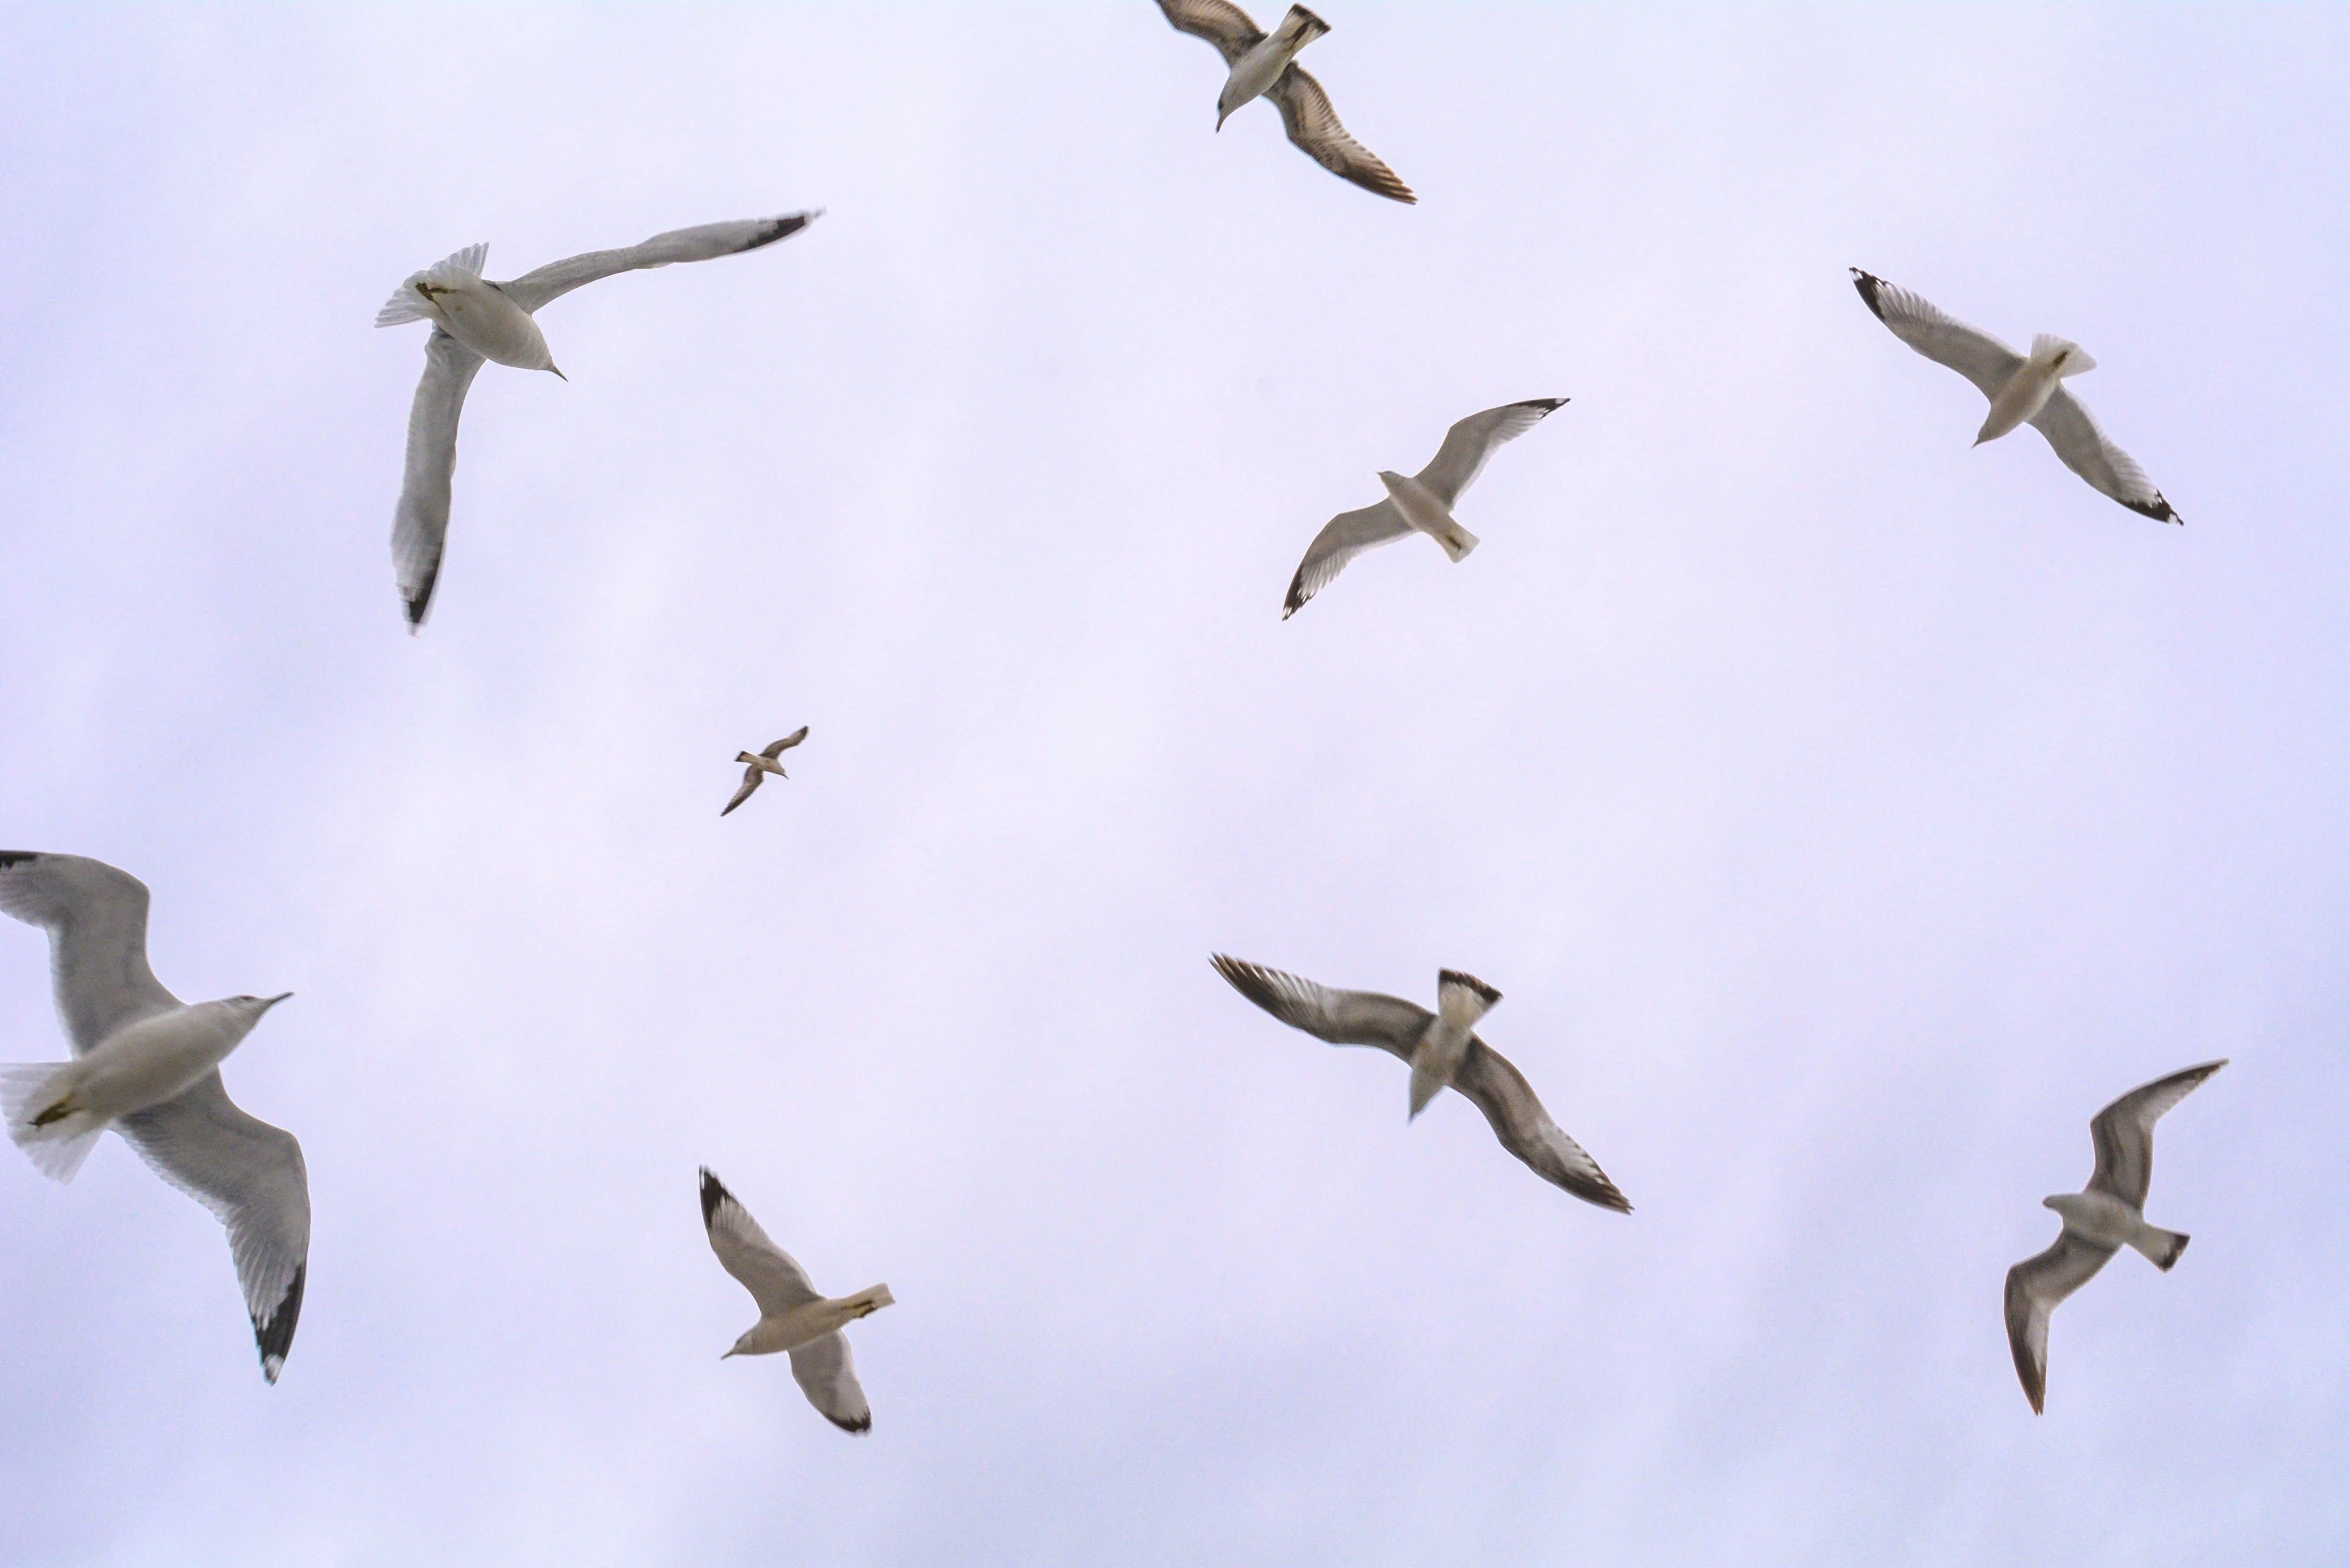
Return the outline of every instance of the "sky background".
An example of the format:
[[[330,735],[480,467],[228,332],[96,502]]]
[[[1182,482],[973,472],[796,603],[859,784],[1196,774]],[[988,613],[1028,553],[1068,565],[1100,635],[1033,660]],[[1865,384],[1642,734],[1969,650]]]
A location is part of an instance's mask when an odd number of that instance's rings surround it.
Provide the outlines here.
[[[2340,488],[2350,249],[2350,12],[2336,7],[1330,5],[1307,64],[1421,205],[1384,203],[1315,169],[1257,104],[1212,135],[1220,65],[1144,1],[1029,6],[1,7],[0,841],[117,863],[153,888],[152,962],[183,998],[294,990],[225,1068],[238,1102],[301,1137],[316,1211],[307,1300],[282,1383],[262,1383],[219,1226],[111,1139],[68,1189],[0,1156],[0,1564],[414,1564],[2337,1564],[2350,1555],[2350,1055],[2350,542]],[[829,215],[772,250],[595,284],[541,318],[570,382],[489,366],[466,407],[447,567],[424,634],[403,635],[387,541],[423,331],[369,326],[403,275],[480,240],[493,278],[683,225],[807,208]],[[1405,1069],[1283,1029],[1208,969],[1212,950],[1427,1002],[1444,966],[1506,993],[1483,1028],[1638,1206],[1619,1218],[1533,1179],[1457,1095],[1407,1126]],[[2087,1178],[2089,1116],[2136,1083],[2216,1055],[2235,1062],[2163,1122],[2149,1218],[2196,1238],[2168,1277],[2126,1254],[2054,1318],[2048,1414],[2031,1416],[2004,1341],[2002,1275],[2057,1233],[2039,1199]],[[1970,451],[1982,398],[1890,337],[1852,292],[1858,264],[2015,343],[2060,331],[2100,361],[2075,389],[2188,520],[2163,528],[2087,490],[2031,431]],[[756,1309],[708,1252],[693,1195],[705,1161],[832,1293],[887,1280],[900,1303],[850,1331],[876,1424],[852,1441],[806,1407],[781,1360],[719,1363]],[[1417,539],[1365,557],[1287,624],[1279,600],[1310,536],[1480,407],[1543,395],[1574,401],[1496,458],[1458,513],[1485,543],[1459,567]],[[0,927],[0,1058],[61,1058],[39,932]],[[806,723],[791,773],[721,823],[735,755]]]

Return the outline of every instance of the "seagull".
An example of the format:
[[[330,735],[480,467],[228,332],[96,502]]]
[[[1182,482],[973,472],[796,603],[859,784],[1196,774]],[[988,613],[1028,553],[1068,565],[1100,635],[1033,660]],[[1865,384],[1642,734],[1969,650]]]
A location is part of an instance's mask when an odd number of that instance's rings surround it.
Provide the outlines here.
[[[49,931],[56,1005],[76,1059],[70,1063],[0,1066],[0,1106],[10,1135],[44,1173],[69,1182],[105,1128],[112,1125],[160,1176],[204,1205],[225,1225],[267,1382],[276,1383],[292,1341],[304,1294],[310,1215],[305,1162],[296,1138],[243,1112],[227,1097],[218,1067],[283,995],[183,1004],[154,978],[144,950],[150,890],[129,874],[90,858],[43,853],[0,852],[0,911]]]
[[[737,808],[758,789],[766,774],[771,773],[779,777],[788,777],[779,760],[781,752],[801,743],[810,731],[805,725],[794,733],[776,741],[759,753],[739,752],[735,760],[747,765],[743,781],[737,792],[721,812],[722,817]]]
[[[1408,478],[1387,470],[1378,474],[1390,498],[1369,507],[1336,515],[1311,542],[1284,599],[1283,619],[1289,618],[1365,550],[1406,537],[1416,530],[1434,538],[1456,564],[1481,542],[1451,517],[1451,508],[1477,477],[1495,449],[1521,435],[1569,400],[1551,397],[1504,405],[1463,418],[1451,427],[1436,457],[1416,476]]]
[[[1378,1046],[1411,1065],[1410,1118],[1414,1119],[1448,1084],[1481,1108],[1503,1146],[1547,1181],[1590,1203],[1627,1214],[1632,1207],[1589,1154],[1556,1126],[1521,1073],[1472,1033],[1475,1022],[1500,1000],[1500,993],[1473,976],[1453,971],[1439,972],[1437,1013],[1391,995],[1331,989],[1301,977],[1216,954],[1211,964],[1236,990],[1281,1021],[1333,1044]]]
[[[819,1296],[802,1267],[776,1244],[706,1166],[700,1170],[700,1202],[710,1244],[724,1268],[750,1291],[763,1316],[721,1358],[789,1352],[794,1377],[816,1409],[835,1425],[856,1435],[869,1431],[872,1417],[841,1328],[895,1302],[886,1283],[838,1299]]]
[[[585,284],[623,272],[716,258],[764,247],[801,230],[821,212],[805,211],[776,217],[715,223],[658,234],[634,247],[590,252],[546,265],[509,282],[491,282],[482,275],[488,245],[472,245],[405,279],[375,317],[378,328],[425,320],[435,327],[425,346],[427,365],[411,409],[402,492],[396,509],[393,548],[396,576],[411,633],[420,628],[429,612],[447,535],[458,421],[469,385],[485,360],[560,375],[534,316],[544,305]]]
[[[1218,129],[1238,109],[1258,96],[1270,96],[1279,109],[1290,140],[1325,169],[1373,193],[1406,204],[1417,203],[1413,192],[1383,163],[1347,133],[1319,82],[1292,62],[1302,47],[1331,30],[1328,24],[1304,6],[1292,5],[1274,33],[1267,35],[1231,0],[1158,0],[1163,12],[1174,29],[1206,40],[1219,50],[1230,70],[1218,101]]]
[[[2070,341],[2046,334],[2036,336],[2031,355],[2019,355],[1996,337],[1959,322],[1919,296],[1854,267],[1851,278],[1865,303],[1895,336],[1922,355],[1961,373],[1991,400],[1991,410],[1975,441],[1978,446],[2028,422],[2041,431],[2062,461],[2093,488],[2130,509],[2162,522],[2184,523],[2137,463],[2105,436],[2085,407],[2062,384],[2064,379],[2097,368],[2094,360]]]
[[[2134,1248],[2167,1273],[2189,1243],[2189,1236],[2148,1225],[2141,1213],[2150,1182],[2153,1126],[2165,1113],[2228,1062],[2222,1059],[2195,1066],[2139,1087],[2104,1107],[2091,1122],[2096,1166],[2083,1192],[2048,1196],[2043,1204],[2063,1216],[2063,1230],[2048,1250],[2011,1268],[2004,1289],[2006,1321],[2016,1370],[2035,1414],[2043,1412],[2049,1319],[2054,1308],[2092,1278],[2124,1244]]]

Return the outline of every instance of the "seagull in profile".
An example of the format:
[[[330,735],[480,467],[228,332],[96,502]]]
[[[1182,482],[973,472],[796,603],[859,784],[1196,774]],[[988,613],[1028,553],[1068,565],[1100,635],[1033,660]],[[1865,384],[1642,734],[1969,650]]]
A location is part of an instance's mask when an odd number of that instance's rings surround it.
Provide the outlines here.
[[[2088,1282],[2124,1244],[2137,1250],[2162,1271],[2170,1271],[2189,1243],[2189,1236],[2148,1225],[2141,1212],[2149,1189],[2154,1123],[2227,1062],[2223,1059],[2188,1068],[2137,1088],[2103,1108],[2091,1122],[2096,1165],[2083,1192],[2048,1196],[2043,1204],[2063,1217],[2063,1231],[2046,1251],[2011,1268],[2006,1280],[2005,1315],[2015,1367],[2035,1414],[2043,1412],[2049,1319],[2055,1307]]]
[[[1469,416],[1452,425],[1436,457],[1417,476],[1406,477],[1390,471],[1378,472],[1389,499],[1333,517],[1312,540],[1284,599],[1283,619],[1289,618],[1364,551],[1421,532],[1434,539],[1457,564],[1481,542],[1451,516],[1452,507],[1478,476],[1495,449],[1526,432],[1569,399],[1551,397],[1504,405]]]
[[[2097,363],[2075,344],[2047,333],[2036,336],[2030,355],[2020,355],[1996,337],[1959,322],[1919,296],[1855,267],[1851,278],[1864,302],[1894,335],[1923,356],[1961,373],[1992,402],[1975,444],[1993,440],[2028,422],[2043,434],[2062,461],[2093,488],[2130,509],[2162,522],[2184,523],[2137,463],[2104,435],[2084,405],[2063,385],[2065,379],[2095,369]]]
[[[396,507],[393,550],[397,581],[411,633],[427,619],[441,564],[449,519],[458,419],[471,382],[485,361],[561,376],[534,315],[547,304],[582,285],[623,272],[705,260],[762,248],[797,232],[821,214],[807,211],[777,217],[715,223],[659,234],[633,247],[591,252],[554,262],[505,283],[484,278],[487,244],[473,244],[403,281],[375,318],[378,328],[425,320],[434,326],[425,348],[427,364],[411,409],[402,494]]]
[[[239,1110],[225,1092],[218,1066],[285,995],[184,1004],[155,980],[144,951],[150,891],[137,879],[97,860],[67,855],[0,851],[0,910],[49,932],[56,1006],[73,1051],[72,1062],[0,1066],[0,1108],[10,1136],[45,1174],[69,1182],[106,1128],[116,1129],[160,1176],[207,1207],[225,1226],[267,1381],[276,1382],[293,1337],[304,1293],[310,1214],[305,1163],[296,1138]]]
[[[782,752],[801,743],[809,733],[809,727],[804,725],[799,730],[774,742],[759,753],[739,752],[735,760],[747,765],[742,785],[721,812],[722,817],[737,808],[757,790],[767,774],[771,773],[779,777],[788,777],[779,759]]]
[[[1373,193],[1406,204],[1417,203],[1413,192],[1383,163],[1347,133],[1319,82],[1292,62],[1303,47],[1331,30],[1328,24],[1302,5],[1292,5],[1272,34],[1266,34],[1231,0],[1158,0],[1163,12],[1174,29],[1209,41],[1225,59],[1230,73],[1219,97],[1217,130],[1238,109],[1259,96],[1269,96],[1279,109],[1290,140],[1325,169]]]
[[[817,1294],[803,1268],[772,1240],[707,1167],[700,1170],[700,1200],[708,1238],[723,1268],[750,1291],[763,1316],[721,1358],[789,1352],[794,1378],[820,1414],[845,1431],[861,1435],[871,1428],[870,1407],[856,1376],[851,1352],[841,1330],[849,1323],[895,1303],[886,1283],[838,1299]]]
[[[1284,1023],[1336,1045],[1376,1045],[1410,1065],[1409,1118],[1414,1119],[1448,1085],[1481,1108],[1502,1145],[1547,1181],[1590,1203],[1627,1214],[1632,1206],[1590,1156],[1555,1124],[1520,1071],[1473,1034],[1474,1025],[1502,996],[1470,974],[1440,971],[1436,1013],[1391,995],[1328,988],[1301,977],[1216,954],[1211,964],[1237,991]]]

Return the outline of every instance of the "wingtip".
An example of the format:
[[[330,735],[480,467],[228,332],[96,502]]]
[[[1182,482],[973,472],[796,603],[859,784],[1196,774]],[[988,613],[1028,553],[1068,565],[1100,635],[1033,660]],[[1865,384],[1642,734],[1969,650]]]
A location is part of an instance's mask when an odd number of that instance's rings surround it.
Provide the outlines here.
[[[1857,267],[1848,268],[1856,288],[1871,311],[1881,321],[1885,318],[1878,296],[1882,283],[1881,279]]]
[[[706,1227],[709,1225],[719,1204],[731,1195],[710,1169],[705,1166],[699,1168],[699,1193],[702,1212]]]

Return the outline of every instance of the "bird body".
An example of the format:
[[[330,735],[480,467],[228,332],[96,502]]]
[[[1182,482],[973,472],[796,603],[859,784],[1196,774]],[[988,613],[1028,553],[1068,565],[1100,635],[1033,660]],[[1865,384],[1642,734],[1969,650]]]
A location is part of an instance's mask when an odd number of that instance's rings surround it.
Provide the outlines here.
[[[2083,1192],[2051,1195],[2042,1202],[2063,1219],[2063,1229],[2049,1249],[2010,1268],[2005,1287],[2005,1314],[2016,1371],[2036,1415],[2044,1408],[2049,1320],[2055,1307],[2097,1274],[2122,1246],[2132,1247],[2166,1273],[2178,1261],[2190,1237],[2147,1224],[2142,1213],[2151,1177],[2151,1141],[2156,1121],[2227,1062],[2221,1059],[2177,1072],[2133,1090],[2102,1109],[2091,1123],[2096,1166]]]
[[[9,1123],[37,1123],[58,1101],[43,1093],[58,1072],[90,1071],[64,1084],[68,1096],[86,1103],[45,1125],[67,1130],[78,1114],[107,1117],[86,1133],[61,1178],[68,1177],[104,1125],[112,1125],[160,1176],[201,1203],[224,1225],[266,1380],[276,1382],[296,1331],[305,1289],[311,1218],[305,1161],[295,1137],[242,1111],[227,1095],[218,1066],[278,998],[237,997],[188,1007],[158,982],[145,957],[148,888],[119,869],[82,856],[0,851],[0,911],[45,929],[49,935],[56,1006],[77,1061],[65,1069],[43,1066],[0,1073]],[[26,1149],[44,1167],[60,1145],[45,1141]]]
[[[378,327],[419,319],[430,320],[468,349],[486,360],[524,370],[545,370],[560,375],[536,319],[501,288],[483,278],[479,269],[486,256],[486,245],[475,245],[453,254],[431,268],[410,275],[378,314]]]
[[[1445,503],[1417,478],[1383,470],[1378,474],[1399,514],[1414,529],[1434,539],[1457,564],[1481,542],[1452,517]]]
[[[762,1355],[793,1351],[846,1327],[849,1323],[895,1303],[886,1283],[839,1298],[820,1298],[796,1305],[782,1312],[763,1316],[751,1329],[745,1331],[721,1359],[738,1355]]]
[[[1233,112],[1272,88],[1306,44],[1330,31],[1328,24],[1304,6],[1292,5],[1279,25],[1231,62],[1229,77],[1218,99],[1218,131]]]
[[[2095,369],[2095,361],[2073,343],[2045,334],[2037,336],[2031,353],[1992,400],[1987,417],[1976,438],[1976,445],[1998,438],[2038,415],[2054,392],[2061,379]]]
[[[805,1270],[767,1234],[706,1166],[700,1173],[700,1199],[707,1237],[722,1266],[752,1294],[762,1316],[722,1357],[789,1353],[795,1380],[818,1411],[843,1430],[860,1434],[871,1429],[871,1412],[842,1329],[849,1323],[895,1303],[885,1283],[839,1298],[825,1298],[815,1291]]]
[[[747,766],[741,786],[720,813],[722,817],[730,813],[751,796],[768,775],[788,777],[780,761],[781,752],[801,744],[809,732],[809,726],[802,726],[799,730],[772,743],[760,753],[739,752],[735,760]]]
[[[1449,970],[1439,972],[1439,1007],[1410,1054],[1409,1118],[1415,1119],[1438,1093],[1450,1086],[1467,1054],[1475,1024],[1502,998],[1500,993],[1470,975]]]

